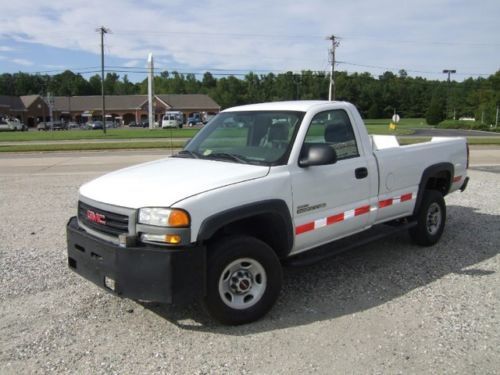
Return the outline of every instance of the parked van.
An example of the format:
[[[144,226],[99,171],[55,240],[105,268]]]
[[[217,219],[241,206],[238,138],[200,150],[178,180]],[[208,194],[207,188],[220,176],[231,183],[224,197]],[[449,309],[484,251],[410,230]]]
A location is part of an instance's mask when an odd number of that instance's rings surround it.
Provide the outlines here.
[[[162,119],[162,128],[182,128],[183,120],[183,116],[182,112],[178,111],[168,111],[170,112],[166,112]]]

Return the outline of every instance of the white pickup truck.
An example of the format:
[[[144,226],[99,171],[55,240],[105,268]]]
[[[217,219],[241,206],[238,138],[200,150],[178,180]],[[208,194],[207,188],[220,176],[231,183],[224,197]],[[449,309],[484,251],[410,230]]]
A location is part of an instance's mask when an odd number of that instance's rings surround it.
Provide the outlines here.
[[[468,147],[465,139],[433,139],[429,142],[400,147],[394,136],[369,136],[360,115],[353,105],[345,102],[298,101],[267,103],[237,107],[223,111],[205,127],[176,155],[107,174],[80,187],[77,216],[70,219],[67,229],[69,267],[94,283],[122,297],[167,303],[201,299],[212,316],[225,324],[243,324],[260,318],[273,306],[280,292],[282,281],[282,263],[303,264],[319,260],[385,234],[397,230],[408,229],[413,240],[420,245],[432,245],[439,240],[445,226],[446,212],[444,196],[467,186]]]

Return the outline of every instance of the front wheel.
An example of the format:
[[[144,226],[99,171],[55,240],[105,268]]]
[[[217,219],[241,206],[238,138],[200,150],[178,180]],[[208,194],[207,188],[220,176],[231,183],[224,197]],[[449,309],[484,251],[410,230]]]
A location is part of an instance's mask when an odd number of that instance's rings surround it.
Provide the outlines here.
[[[205,306],[211,316],[225,324],[237,325],[251,322],[260,318],[270,310],[278,297],[282,283],[282,270],[280,262],[273,250],[265,243],[255,238],[246,236],[236,236],[222,239],[209,249],[210,253],[208,261],[207,292],[205,299]]]
[[[442,194],[434,190],[425,190],[421,206],[416,216],[417,224],[415,227],[411,228],[409,232],[412,239],[416,244],[423,246],[431,246],[438,242],[444,230],[446,218],[446,206]]]

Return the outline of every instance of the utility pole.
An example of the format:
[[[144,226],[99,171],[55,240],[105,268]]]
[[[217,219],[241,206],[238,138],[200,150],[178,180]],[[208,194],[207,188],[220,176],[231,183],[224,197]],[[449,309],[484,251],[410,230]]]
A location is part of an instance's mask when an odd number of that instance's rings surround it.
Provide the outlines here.
[[[154,100],[154,65],[153,54],[149,52],[148,59],[148,103],[149,125],[149,130],[153,129],[155,124],[155,108],[153,100]]]
[[[106,126],[105,103],[105,96],[104,73],[104,34],[110,33],[108,32],[111,31],[103,26],[99,27],[101,28],[96,29],[97,32],[100,32],[101,36],[101,82],[102,104],[102,111],[103,131],[105,135],[106,133]]]
[[[340,44],[334,35],[332,35],[326,38],[326,39],[331,41],[332,43],[331,49],[329,51],[329,57],[331,65],[330,79],[329,94],[329,101],[331,101],[335,100],[335,85],[334,78],[335,56],[335,50],[339,45]]]
[[[446,118],[448,118],[449,112],[450,89],[451,75],[452,74],[456,73],[456,70],[445,69],[444,71],[443,69],[443,73],[448,75],[447,78],[447,103],[446,114]]]
[[[50,92],[48,92],[47,95],[47,100],[49,108],[50,126],[50,130],[53,130],[54,123],[53,114],[53,108],[54,100]]]

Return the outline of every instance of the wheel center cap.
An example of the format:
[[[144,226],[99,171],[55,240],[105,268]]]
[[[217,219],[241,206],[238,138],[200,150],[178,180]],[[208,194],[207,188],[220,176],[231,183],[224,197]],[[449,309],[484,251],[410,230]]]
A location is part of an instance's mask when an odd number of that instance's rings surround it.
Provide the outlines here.
[[[239,294],[243,294],[247,292],[252,288],[253,282],[251,273],[247,271],[239,270],[232,275],[230,279],[230,288],[234,293]]]

